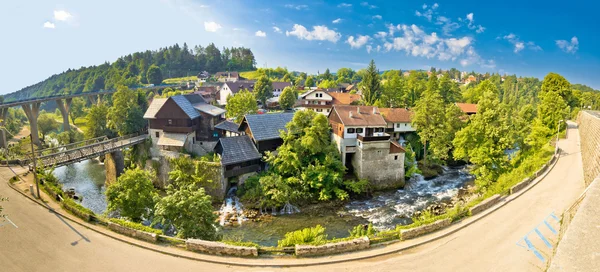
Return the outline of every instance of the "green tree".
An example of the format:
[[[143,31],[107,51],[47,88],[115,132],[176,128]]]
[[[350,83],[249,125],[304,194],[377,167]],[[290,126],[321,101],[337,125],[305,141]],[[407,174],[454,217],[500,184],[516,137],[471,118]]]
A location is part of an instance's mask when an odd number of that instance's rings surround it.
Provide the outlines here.
[[[291,87],[285,87],[281,94],[279,98],[279,104],[282,109],[291,109],[294,105],[296,103],[297,97],[296,91]]]
[[[338,84],[335,81],[331,80],[324,80],[320,82],[318,86],[319,88],[324,89],[336,88]]]
[[[84,99],[80,97],[76,97],[72,99],[71,104],[69,110],[69,117],[70,117],[73,124],[75,125],[75,120],[80,117],[84,116],[85,112],[84,113],[85,105],[86,103]]]
[[[352,79],[355,73],[351,68],[339,68],[336,74],[337,78],[337,82],[342,83],[351,83],[352,81]]]
[[[162,83],[163,79],[162,73],[159,67],[155,65],[151,65],[148,69],[147,73],[146,74],[147,81],[151,84],[158,85]]]
[[[382,107],[389,108],[395,108],[407,106],[403,103],[402,98],[405,94],[404,93],[404,82],[402,78],[399,73],[388,73],[388,78],[383,85],[383,90],[377,106]]]
[[[177,231],[177,236],[184,239],[191,238],[195,238],[207,240],[217,240],[219,237],[214,223],[218,216],[214,214],[210,196],[205,194],[205,190],[194,185],[188,185],[178,188],[169,185],[167,192],[167,196],[159,200],[155,207],[155,222],[167,226],[174,226]]]
[[[576,106],[572,105],[573,99],[572,95],[571,84],[562,76],[558,74],[554,73],[548,73],[544,78],[542,82],[541,91],[539,95],[542,98],[547,92],[552,92],[556,93],[561,96],[564,101],[570,106]]]
[[[148,219],[153,213],[154,206],[159,197],[157,192],[153,185],[152,180],[155,178],[153,174],[137,167],[128,169],[119,177],[116,182],[109,184],[106,190],[106,196],[108,204],[108,211],[119,211],[121,216],[126,217],[135,222],[140,222],[144,219]]]
[[[307,77],[304,85],[306,86],[304,87],[314,87],[314,80],[312,76],[308,76],[310,77]]]
[[[55,130],[58,130],[59,126],[57,122],[51,115],[47,113],[42,113],[38,118],[37,123],[39,132],[42,134],[42,139],[44,139],[47,134]]]
[[[261,76],[255,84],[254,88],[254,92],[257,100],[258,99],[262,103],[262,107],[266,109],[266,104],[267,100],[273,96],[273,92],[272,81],[266,76]]]
[[[486,80],[479,85],[483,85],[484,93],[477,106],[478,112],[471,119],[468,125],[456,133],[453,143],[455,149],[453,154],[456,159],[469,161],[475,164],[475,168],[473,172],[477,177],[477,184],[484,187],[497,179],[500,174],[506,169],[508,161],[505,150],[512,147],[512,143],[509,137],[510,131],[506,120],[501,111],[497,90],[494,84]]]
[[[329,68],[328,67],[322,75],[322,79],[324,80],[327,80],[334,81],[334,77],[333,76],[330,72]]]
[[[113,95],[112,100],[113,104],[108,113],[108,126],[116,131],[121,136],[122,136],[138,132],[145,126],[146,122],[143,118],[143,114],[146,109],[141,109],[138,103],[138,92],[121,85]]]
[[[363,99],[366,105],[372,105],[378,100],[381,95],[381,82],[379,73],[375,65],[374,59],[373,61],[372,59],[365,73],[359,86],[362,92]]]
[[[453,103],[459,101],[460,97],[460,90],[457,84],[451,80],[451,79],[448,73],[445,73],[439,81],[439,91],[445,103]]]
[[[110,136],[113,134],[108,127],[108,122],[107,117],[109,109],[105,104],[102,103],[98,105],[92,105],[86,117],[87,129],[85,133],[86,138],[94,138],[104,136]]]
[[[254,114],[258,110],[258,106],[254,94],[245,89],[232,96],[227,96],[226,113],[227,118],[233,118],[236,122],[240,122],[246,114]]]
[[[435,158],[444,158],[447,153],[444,134],[446,134],[444,126],[445,122],[445,106],[442,97],[435,91],[427,90],[419,100],[414,108],[414,114],[412,118],[412,124],[416,129],[419,136],[424,146],[424,154],[423,152],[424,163],[428,162],[427,152],[430,148]]]
[[[95,77],[93,81],[93,85],[91,91],[95,91],[104,90],[105,88],[105,79],[103,75],[99,75]]]

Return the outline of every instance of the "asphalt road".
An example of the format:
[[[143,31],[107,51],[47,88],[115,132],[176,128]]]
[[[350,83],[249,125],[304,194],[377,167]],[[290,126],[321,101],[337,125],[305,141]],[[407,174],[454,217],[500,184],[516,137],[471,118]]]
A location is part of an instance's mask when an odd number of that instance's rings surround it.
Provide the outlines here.
[[[540,224],[552,213],[559,215],[575,200],[584,189],[581,156],[579,150],[579,136],[576,128],[569,128],[569,139],[559,141],[564,154],[546,178],[526,193],[503,207],[462,230],[431,243],[398,253],[372,259],[312,267],[286,268],[249,268],[214,264],[174,257],[130,245],[94,232],[51,213],[9,188],[6,182],[13,174],[6,168],[0,168],[0,195],[11,198],[2,204],[11,222],[0,222],[0,271],[203,271],[273,271],[277,270],[296,271],[543,271],[547,265],[530,251],[516,244],[526,235],[547,262],[552,250],[545,247],[539,237],[530,234],[537,225],[551,245],[556,243],[556,238]],[[365,252],[352,253],[359,257]]]

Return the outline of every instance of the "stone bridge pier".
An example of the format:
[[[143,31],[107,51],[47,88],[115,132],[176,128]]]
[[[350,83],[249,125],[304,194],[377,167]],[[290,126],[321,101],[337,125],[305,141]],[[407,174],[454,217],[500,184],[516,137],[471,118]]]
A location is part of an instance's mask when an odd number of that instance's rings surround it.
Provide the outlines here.
[[[63,100],[61,99],[56,100],[57,105],[59,110],[60,111],[63,118],[63,131],[68,132],[66,131],[70,131],[69,115],[70,105],[71,107],[72,98],[67,98]]]
[[[8,114],[8,108],[4,108],[0,109],[0,128],[1,126],[0,133],[0,148],[6,148],[8,147],[8,143],[6,135],[7,132],[5,127],[6,123],[6,119]]]
[[[125,167],[124,156],[121,150],[119,150],[106,154],[104,162],[106,171],[106,184],[107,186],[112,183],[116,181],[119,176],[124,172]]]
[[[41,102],[32,102],[34,103],[27,104],[23,104],[22,107],[29,121],[30,125],[30,129],[33,143],[39,146],[41,143],[39,137],[38,129],[37,124],[37,119],[39,115],[39,110]]]

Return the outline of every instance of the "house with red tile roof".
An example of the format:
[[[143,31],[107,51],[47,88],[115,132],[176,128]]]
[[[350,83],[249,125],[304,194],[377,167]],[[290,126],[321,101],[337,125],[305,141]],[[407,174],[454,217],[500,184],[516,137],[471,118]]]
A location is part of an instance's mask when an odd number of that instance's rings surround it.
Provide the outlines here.
[[[464,113],[468,115],[472,115],[477,113],[477,104],[467,103],[455,103]]]
[[[408,109],[404,108],[378,108],[387,124],[386,132],[391,135],[391,138],[396,140],[400,138],[404,134],[411,132],[415,132],[416,130],[411,124],[411,113]]]

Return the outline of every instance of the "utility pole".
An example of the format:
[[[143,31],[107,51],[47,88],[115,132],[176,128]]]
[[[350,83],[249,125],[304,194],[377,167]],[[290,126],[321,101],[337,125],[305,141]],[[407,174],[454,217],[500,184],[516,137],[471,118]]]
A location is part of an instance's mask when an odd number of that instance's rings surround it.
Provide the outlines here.
[[[32,157],[33,167],[33,171],[34,179],[36,184],[37,196],[38,200],[40,198],[39,183],[37,176],[37,169],[35,153],[33,141],[32,134],[30,134],[31,143]]]

